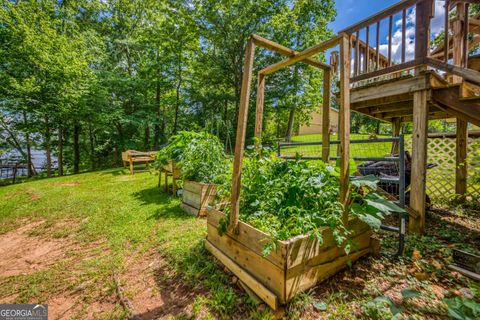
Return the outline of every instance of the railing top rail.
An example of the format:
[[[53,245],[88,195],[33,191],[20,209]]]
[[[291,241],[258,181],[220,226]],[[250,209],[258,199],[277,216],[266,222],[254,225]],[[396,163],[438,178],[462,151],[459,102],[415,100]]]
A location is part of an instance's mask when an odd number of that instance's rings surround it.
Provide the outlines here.
[[[401,11],[421,2],[425,1],[427,0],[404,0],[391,6],[359,22],[340,31],[339,33],[345,33],[349,35],[372,24],[384,19]]]

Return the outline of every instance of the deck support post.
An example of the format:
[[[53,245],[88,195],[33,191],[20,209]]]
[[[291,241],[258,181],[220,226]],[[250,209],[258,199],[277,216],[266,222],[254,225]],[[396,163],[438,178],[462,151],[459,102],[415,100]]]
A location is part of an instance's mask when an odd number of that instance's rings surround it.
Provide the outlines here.
[[[399,117],[392,119],[392,137],[397,137],[400,135],[401,127],[401,118]],[[398,154],[399,152],[399,143],[395,142],[393,142],[392,147],[391,154]]]
[[[323,93],[322,116],[322,159],[325,163],[329,163],[330,147],[330,115],[331,93],[331,70],[324,70],[323,89]]]
[[[255,137],[259,140],[255,142],[255,145],[258,149],[261,145],[261,141],[263,122],[264,99],[265,83],[265,75],[260,73],[259,72],[258,77],[257,93],[256,102],[256,108],[255,131]]]
[[[414,91],[413,102],[413,123],[412,146],[412,159],[411,180],[410,203],[410,207],[418,213],[418,218],[410,217],[409,224],[409,232],[420,234],[424,232],[425,223],[426,201],[426,175],[427,153],[428,125],[428,90]]]
[[[466,4],[463,2],[457,2],[456,7],[457,15],[452,25],[453,33],[453,44],[452,48],[453,54],[453,64],[457,66],[464,67],[465,57],[467,53],[466,43],[464,42],[464,38],[467,32],[466,17],[465,12]],[[461,83],[463,78],[455,75],[452,77],[453,83]]]
[[[468,135],[467,130],[468,122],[457,118],[456,137],[456,170],[455,193],[461,197],[459,198],[464,198],[467,192],[467,165],[466,161],[467,155],[467,141]]]
[[[340,93],[340,116],[339,131],[340,145],[340,201],[345,207],[342,219],[345,226],[348,226],[348,215],[347,202],[349,186],[349,158],[350,154],[349,150],[350,142],[350,62],[351,57],[350,40],[346,34],[342,34],[340,41],[340,57],[339,61],[340,65],[340,85],[339,89]]]
[[[239,211],[240,200],[241,178],[242,162],[244,150],[248,113],[248,109],[250,93],[255,46],[253,37],[251,36],[248,41],[246,47],[243,75],[237,126],[234,161],[233,168],[231,200],[231,209],[228,229],[230,232],[237,233],[238,229]]]

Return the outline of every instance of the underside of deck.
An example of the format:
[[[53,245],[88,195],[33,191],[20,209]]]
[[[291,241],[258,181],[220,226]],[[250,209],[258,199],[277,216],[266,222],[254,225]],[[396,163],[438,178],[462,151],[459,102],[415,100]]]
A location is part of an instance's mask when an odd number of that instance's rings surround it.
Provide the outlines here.
[[[472,123],[476,125],[480,125],[480,86],[468,82],[464,82],[460,84],[450,84],[439,75],[433,71],[426,71],[416,76],[409,75],[360,85],[351,90],[351,108],[355,111],[380,120],[391,122],[395,119],[400,119],[401,122],[410,122],[413,118],[413,100],[414,92],[423,90],[427,90],[428,110],[429,119],[459,118]]]

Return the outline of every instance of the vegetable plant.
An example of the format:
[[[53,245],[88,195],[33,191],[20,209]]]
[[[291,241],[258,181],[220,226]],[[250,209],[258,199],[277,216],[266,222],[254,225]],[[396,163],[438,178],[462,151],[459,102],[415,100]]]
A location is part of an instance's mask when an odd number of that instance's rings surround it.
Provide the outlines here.
[[[229,167],[224,150],[224,147],[220,140],[215,136],[205,132],[193,132],[183,131],[178,134],[171,137],[169,145],[163,149],[158,153],[157,160],[158,164],[163,165],[167,164],[171,160],[176,161],[181,171],[181,175],[183,179],[205,183],[219,183],[224,179],[228,171]]]
[[[376,229],[380,227],[381,221],[390,212],[404,212],[401,208],[383,198],[374,191],[377,182],[373,176],[352,179],[347,203],[343,204],[339,200],[339,169],[328,165],[320,161],[290,160],[279,158],[274,155],[267,155],[263,152],[255,152],[252,156],[245,158],[243,165],[240,211],[240,219],[258,229],[263,231],[272,236],[272,240],[286,240],[298,235],[309,234],[323,243],[320,227],[331,227],[335,241],[339,245],[344,244],[348,237],[349,232],[343,223],[342,218],[344,210],[349,210],[350,214],[359,218]],[[264,253],[268,253],[274,246],[275,241],[266,244]],[[227,224],[228,214],[222,223],[219,231],[224,232]],[[349,251],[351,246],[347,243],[345,251]]]

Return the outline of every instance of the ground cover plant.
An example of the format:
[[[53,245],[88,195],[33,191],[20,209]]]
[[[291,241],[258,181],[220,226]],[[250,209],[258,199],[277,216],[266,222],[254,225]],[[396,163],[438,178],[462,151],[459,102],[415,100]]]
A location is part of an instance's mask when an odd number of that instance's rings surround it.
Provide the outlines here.
[[[352,181],[348,202],[344,204],[339,201],[339,169],[319,161],[306,161],[299,158],[292,160],[287,160],[277,157],[268,150],[263,151],[255,151],[243,160],[242,183],[239,219],[272,236],[273,240],[286,240],[298,235],[309,234],[323,243],[321,227],[331,227],[336,244],[341,245],[348,239],[349,231],[344,225],[342,219],[344,210],[348,210],[353,216],[357,217],[376,229],[380,228],[381,220],[391,212],[403,212],[403,209],[384,199],[372,190],[376,189],[376,181],[374,177],[361,177]],[[265,254],[274,248],[276,241],[268,241],[265,247]],[[228,218],[228,214],[221,224],[220,232],[225,232]],[[347,245],[345,250],[350,251],[351,246]]]
[[[170,161],[175,161],[180,168],[182,178],[186,180],[195,181],[205,183],[221,183],[228,171],[229,165],[225,154],[224,147],[218,137],[205,132],[193,132],[183,131],[178,134],[171,137],[168,146],[158,152],[157,161],[159,165],[166,165]]]

